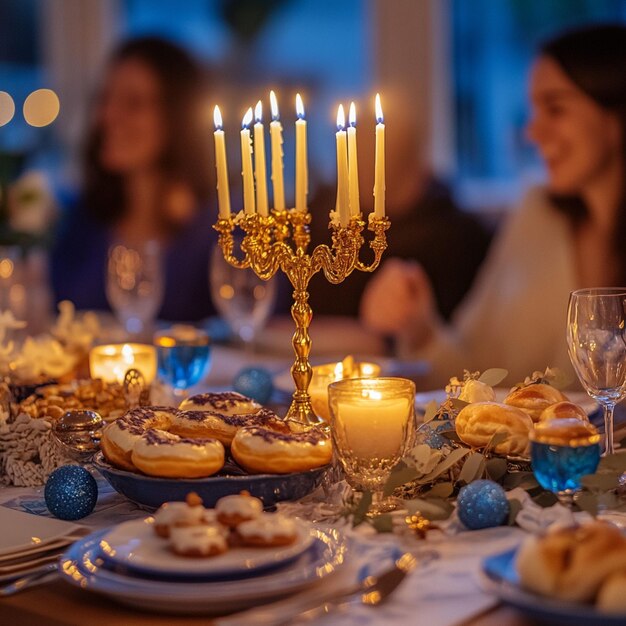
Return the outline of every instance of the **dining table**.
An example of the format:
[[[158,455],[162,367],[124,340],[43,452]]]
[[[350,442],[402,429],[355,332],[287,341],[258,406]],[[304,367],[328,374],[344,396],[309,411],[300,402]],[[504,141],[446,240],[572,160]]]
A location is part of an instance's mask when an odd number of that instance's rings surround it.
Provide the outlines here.
[[[423,539],[411,533],[376,533],[367,524],[353,529],[349,523],[321,521],[325,528],[339,528],[348,538],[357,563],[375,563],[390,553],[412,553],[416,558],[416,567],[384,604],[373,607],[351,604],[349,608],[314,619],[311,624],[331,624],[339,626],[374,625],[399,626],[411,623],[433,626],[528,626],[535,623],[530,616],[504,604],[486,588],[481,566],[485,558],[518,547],[528,533],[518,526],[504,526],[472,531],[464,530],[458,521],[444,529],[429,531]],[[129,608],[105,596],[71,586],[59,578],[6,597],[0,597],[0,624],[20,626],[83,626],[87,624],[105,624],[109,626],[185,626],[215,624],[221,626],[233,624],[237,614],[224,616],[179,614]],[[268,342],[253,352],[230,345],[215,345],[212,349],[210,371],[195,390],[230,390],[237,374],[243,367],[258,366],[267,369],[275,379],[284,381],[293,359],[287,351],[270,351]],[[119,521],[144,517],[149,513],[113,490],[103,479],[98,478],[99,496],[94,513],[77,522],[91,530],[98,530]],[[43,487],[18,487],[2,486],[0,490],[0,506],[51,517],[45,506]],[[425,371],[420,364],[399,362],[379,355],[374,356],[383,362],[383,372],[405,373],[419,382]],[[287,503],[288,512],[306,517],[312,505],[308,502]],[[316,355],[314,362],[324,362],[333,358],[331,341],[327,349]],[[285,390],[277,389],[278,402],[285,403],[288,399]],[[332,578],[322,583],[332,589]],[[250,623],[257,623],[252,612]],[[281,623],[278,611],[275,623]],[[356,341],[355,348],[364,345]]]

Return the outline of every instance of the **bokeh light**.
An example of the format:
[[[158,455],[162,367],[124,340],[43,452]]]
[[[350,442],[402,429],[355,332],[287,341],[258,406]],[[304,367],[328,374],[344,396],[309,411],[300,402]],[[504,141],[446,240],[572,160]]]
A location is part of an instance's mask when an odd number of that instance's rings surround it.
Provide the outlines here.
[[[60,104],[59,99],[55,92],[49,89],[40,89],[32,92],[26,99],[24,103],[23,110],[24,118],[29,125],[36,127],[43,127],[52,123],[58,115],[60,110]]]
[[[10,94],[4,91],[0,91],[0,126],[3,126],[10,122],[14,115],[15,111],[15,106],[14,101]]]

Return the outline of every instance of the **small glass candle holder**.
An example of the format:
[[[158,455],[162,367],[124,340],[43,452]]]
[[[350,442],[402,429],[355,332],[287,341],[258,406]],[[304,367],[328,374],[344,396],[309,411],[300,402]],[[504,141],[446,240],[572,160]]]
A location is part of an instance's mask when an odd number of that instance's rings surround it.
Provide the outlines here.
[[[395,509],[396,503],[392,498],[384,499],[382,491],[392,469],[402,458],[412,444],[415,430],[415,417],[414,408],[415,386],[412,381],[401,378],[360,378],[337,381],[328,387],[332,437],[335,455],[344,470],[349,484],[357,490],[370,490],[373,494],[371,513]]]
[[[553,492],[562,504],[569,507],[573,504],[574,495],[580,490],[582,477],[594,473],[598,466],[600,458],[600,436],[594,426],[578,418],[564,418],[538,423],[531,435],[531,461],[534,475],[541,486]]]
[[[157,364],[156,351],[153,345],[135,343],[126,343],[124,344],[109,344],[97,346],[91,349],[89,356],[89,366],[91,378],[99,378],[108,383],[116,382],[123,383],[127,370],[136,369],[142,374],[145,384],[150,385],[156,376]]]

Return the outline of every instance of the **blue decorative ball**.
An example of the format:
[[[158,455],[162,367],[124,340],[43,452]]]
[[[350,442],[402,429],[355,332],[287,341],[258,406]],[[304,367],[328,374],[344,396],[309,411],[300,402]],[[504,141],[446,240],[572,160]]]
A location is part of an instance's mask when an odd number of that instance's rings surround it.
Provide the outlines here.
[[[267,369],[260,367],[246,367],[239,372],[236,376],[233,384],[234,390],[257,401],[261,404],[268,402],[273,392],[273,383],[272,376]]]
[[[71,465],[67,465],[53,471],[46,482],[44,494],[46,504],[50,512],[59,519],[68,520],[77,520],[89,515],[95,507],[98,495],[97,483],[92,475],[83,467]]]
[[[499,526],[505,522],[509,514],[509,506],[505,490],[498,484],[490,480],[477,480],[465,486],[460,490],[457,501],[457,512],[460,520],[469,530],[474,530]]]

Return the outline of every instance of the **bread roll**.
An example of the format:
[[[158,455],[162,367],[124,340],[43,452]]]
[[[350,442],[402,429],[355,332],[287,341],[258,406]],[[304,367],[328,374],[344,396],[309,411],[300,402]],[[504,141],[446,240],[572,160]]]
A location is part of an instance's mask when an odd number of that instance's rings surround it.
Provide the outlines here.
[[[572,528],[563,528],[550,532],[543,537],[530,537],[520,547],[516,560],[516,566],[522,585],[529,590],[548,596],[564,600],[591,602],[607,577],[613,573],[624,569],[626,565],[626,540],[616,526],[605,522],[595,521],[588,524]],[[608,589],[607,597],[613,593]]]
[[[550,405],[543,409],[539,417],[539,422],[549,421],[553,419],[572,418],[577,418],[589,423],[587,414],[582,407],[569,401],[562,401]]]
[[[608,613],[621,613],[626,615],[626,564],[624,570],[611,574],[603,583],[598,594],[596,603],[599,610]]]
[[[473,447],[484,447],[489,443],[495,433],[503,432],[508,435],[507,439],[495,446],[494,450],[500,454],[509,455],[527,455],[529,446],[529,435],[534,423],[525,412],[504,404],[493,402],[477,402],[464,407],[457,416],[455,422],[457,433],[462,441]]]
[[[532,418],[533,422],[538,422],[541,414],[544,409],[549,406],[556,403],[569,400],[568,398],[556,388],[544,383],[535,383],[511,391],[504,400],[505,404],[516,407],[524,411]]]

